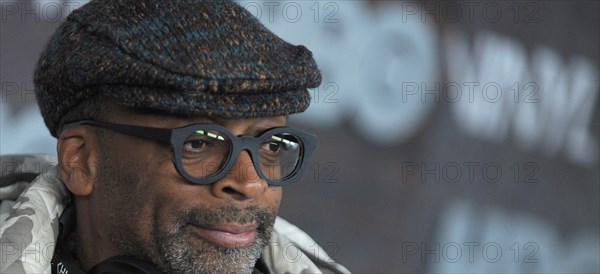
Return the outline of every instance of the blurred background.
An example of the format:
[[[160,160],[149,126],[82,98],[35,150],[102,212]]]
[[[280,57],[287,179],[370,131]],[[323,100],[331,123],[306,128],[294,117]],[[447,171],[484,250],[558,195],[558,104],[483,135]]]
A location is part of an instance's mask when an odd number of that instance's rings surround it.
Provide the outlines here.
[[[306,113],[293,117],[292,125],[317,133],[319,140],[317,150],[301,181],[285,188],[281,215],[306,231],[337,261],[357,273],[600,273],[600,209],[599,126],[600,4],[596,1],[309,1],[238,1],[274,32],[292,43],[306,45],[313,53],[323,73],[323,85],[311,91],[313,102]],[[55,141],[47,132],[35,103],[32,73],[38,57],[49,36],[71,11],[86,1],[1,1],[0,23],[0,83],[2,88],[0,110],[0,153],[55,152]],[[286,250],[286,260],[298,260],[293,249]]]

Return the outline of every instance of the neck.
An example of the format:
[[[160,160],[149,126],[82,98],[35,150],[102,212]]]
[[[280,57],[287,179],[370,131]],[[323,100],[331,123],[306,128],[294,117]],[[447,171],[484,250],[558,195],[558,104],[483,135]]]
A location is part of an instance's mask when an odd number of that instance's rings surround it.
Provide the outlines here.
[[[89,205],[89,200],[76,198],[76,207],[77,225],[76,229],[77,233],[77,241],[75,255],[84,270],[88,271],[97,264],[113,256],[117,255],[112,245],[108,236],[105,232],[106,231],[105,227],[106,223],[96,215],[92,214]]]

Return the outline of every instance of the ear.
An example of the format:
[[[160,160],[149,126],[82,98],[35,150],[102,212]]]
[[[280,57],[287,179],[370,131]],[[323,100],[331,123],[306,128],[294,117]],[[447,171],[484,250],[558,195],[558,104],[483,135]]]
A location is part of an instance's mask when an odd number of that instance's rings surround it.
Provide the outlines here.
[[[92,193],[98,174],[99,152],[99,147],[97,137],[94,131],[86,126],[77,126],[69,128],[65,128],[61,133],[58,140],[57,147],[60,177],[70,191],[77,196],[87,196]]]

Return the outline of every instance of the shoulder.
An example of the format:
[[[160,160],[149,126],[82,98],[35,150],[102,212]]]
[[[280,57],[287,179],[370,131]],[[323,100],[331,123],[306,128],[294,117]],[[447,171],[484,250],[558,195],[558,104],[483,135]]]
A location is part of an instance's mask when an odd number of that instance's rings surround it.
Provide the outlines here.
[[[49,272],[52,257],[58,232],[58,219],[68,199],[68,192],[59,179],[56,168],[56,160],[53,156],[41,155],[9,155],[0,157],[2,168],[0,190],[0,240],[7,251],[0,266],[0,272],[29,273],[36,273]]]
[[[336,263],[310,236],[296,226],[288,222],[279,216],[275,223],[272,237],[270,242],[263,252],[262,260],[269,269],[270,273],[350,273],[346,268],[341,265]]]

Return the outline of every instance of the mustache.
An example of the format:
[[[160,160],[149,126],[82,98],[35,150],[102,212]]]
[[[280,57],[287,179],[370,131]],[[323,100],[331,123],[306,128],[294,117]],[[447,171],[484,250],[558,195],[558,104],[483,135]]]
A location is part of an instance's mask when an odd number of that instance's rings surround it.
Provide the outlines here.
[[[272,227],[276,217],[276,212],[254,205],[248,205],[244,207],[238,207],[232,204],[223,204],[225,205],[213,206],[201,206],[192,208],[187,210],[181,214],[178,221],[179,227],[182,227],[189,224],[197,226],[222,224],[226,223],[253,224],[257,225],[257,231],[264,232]]]

